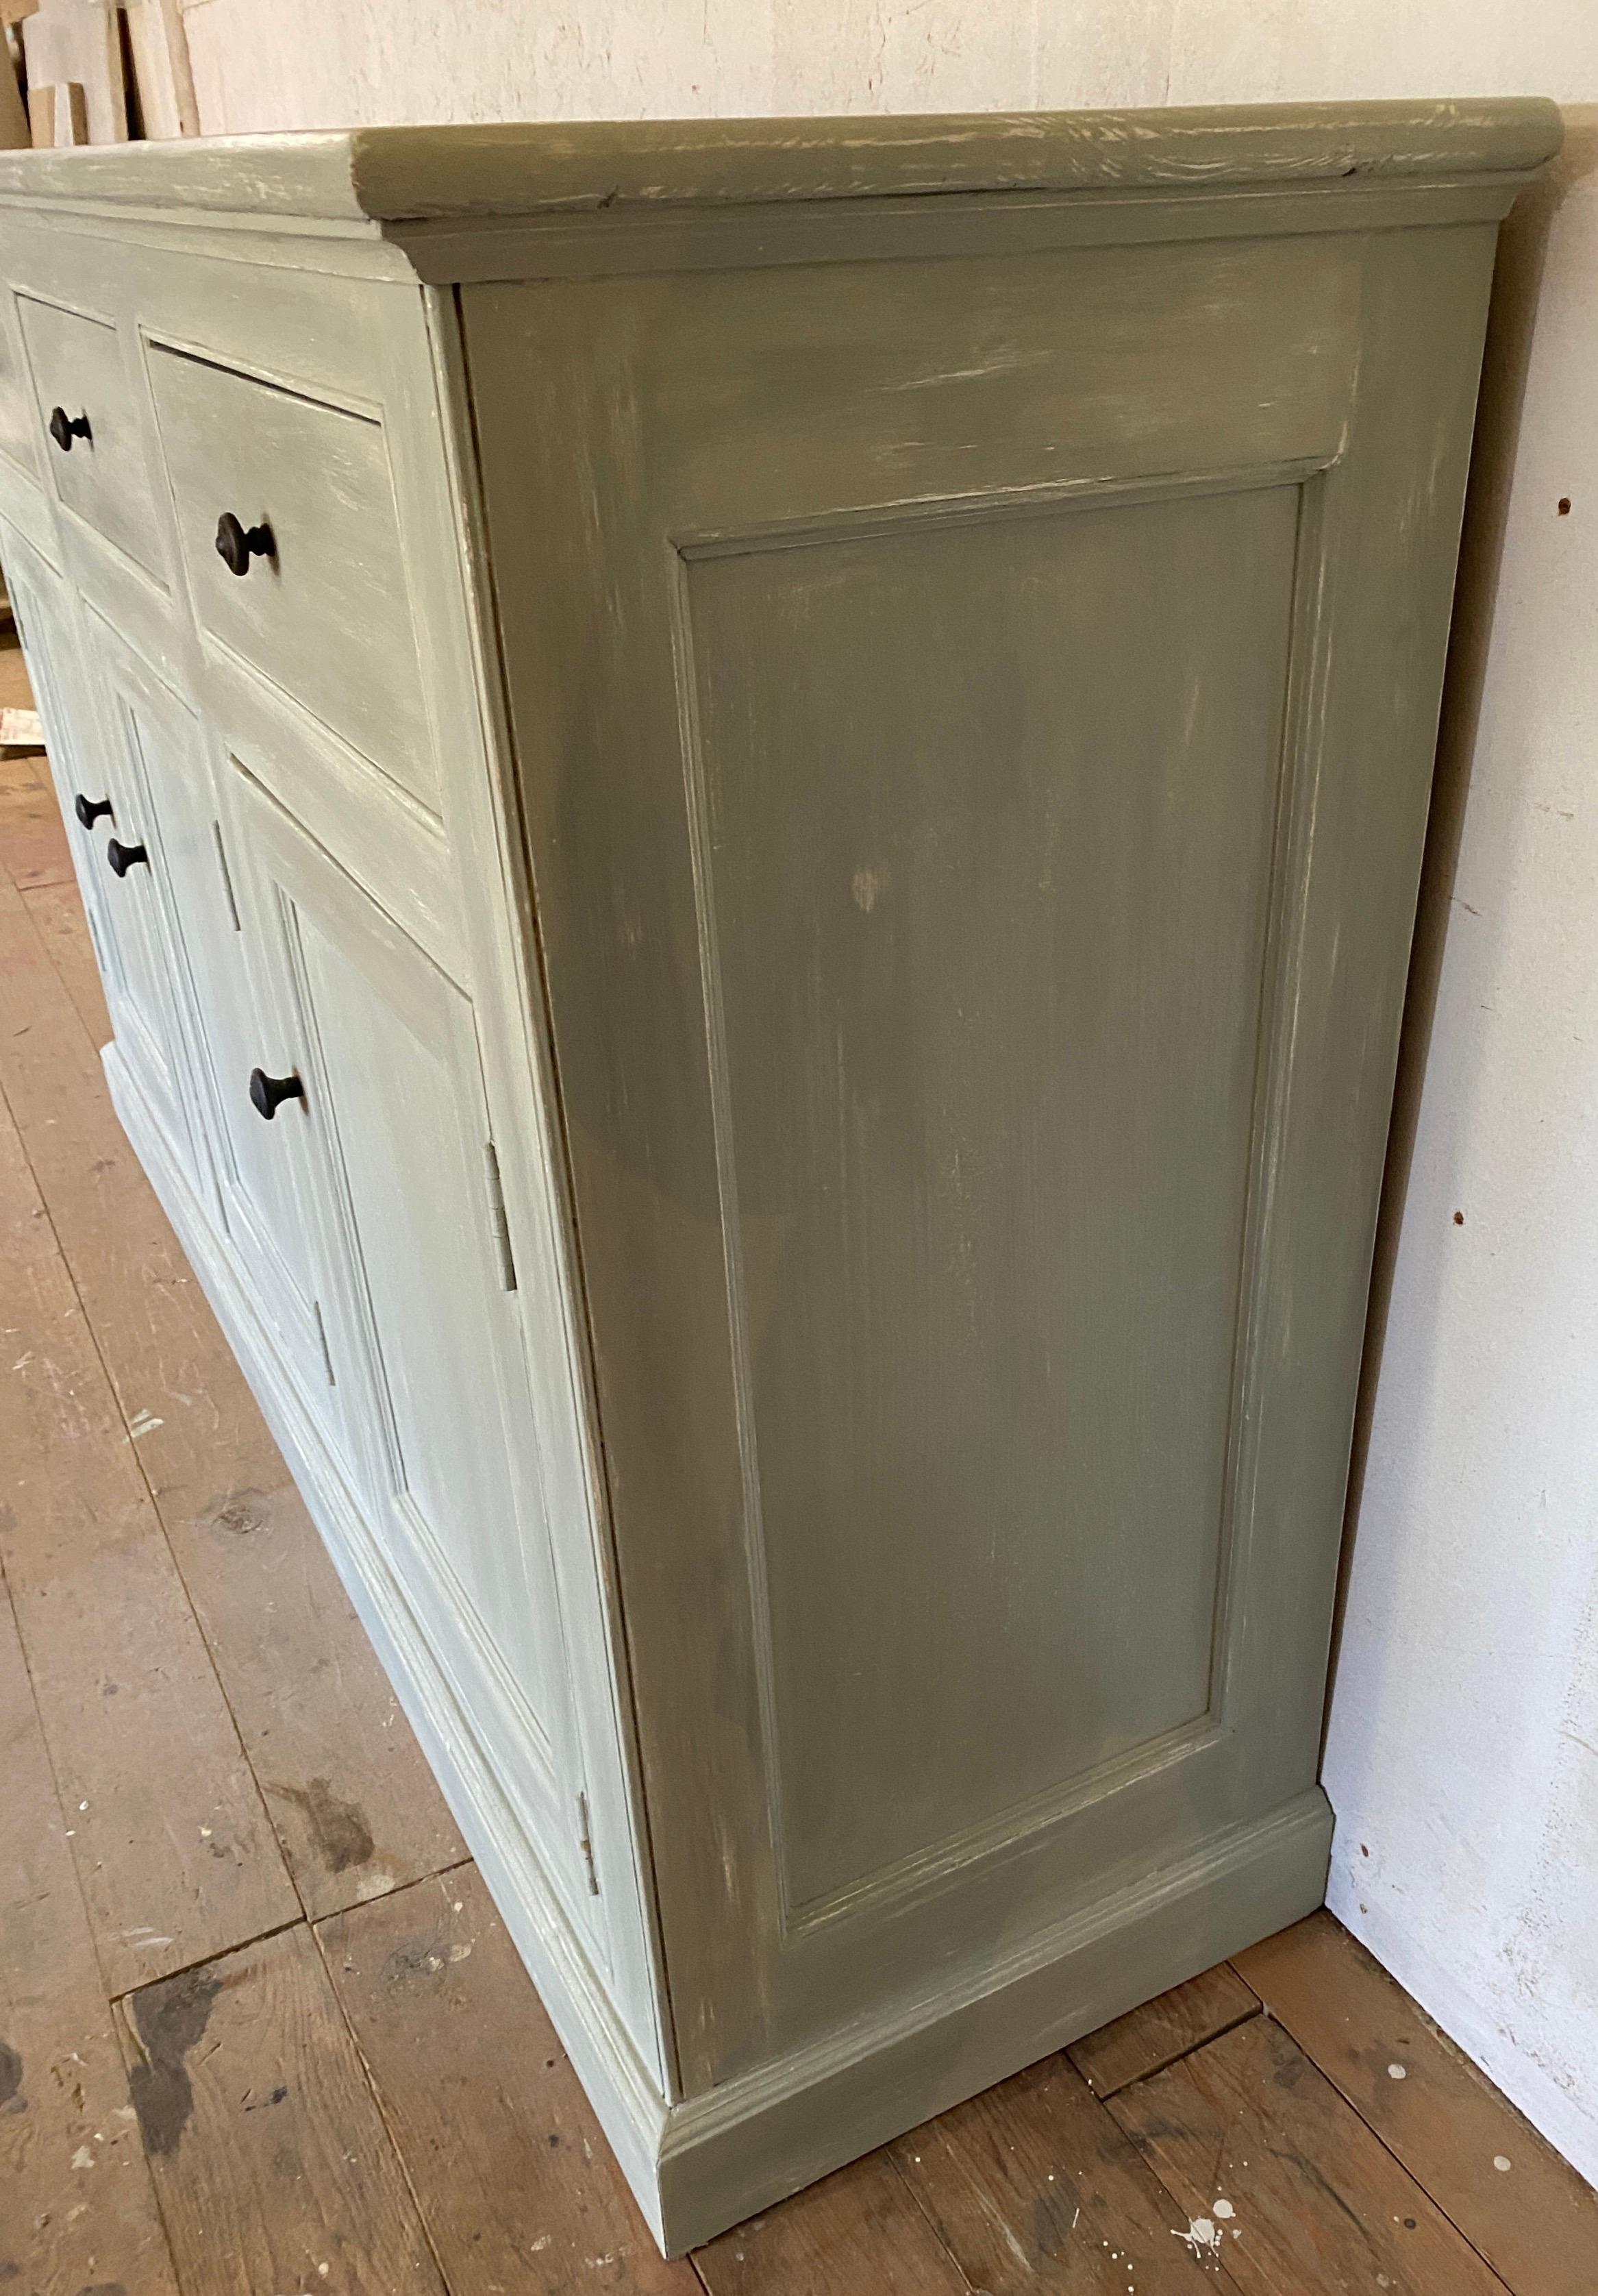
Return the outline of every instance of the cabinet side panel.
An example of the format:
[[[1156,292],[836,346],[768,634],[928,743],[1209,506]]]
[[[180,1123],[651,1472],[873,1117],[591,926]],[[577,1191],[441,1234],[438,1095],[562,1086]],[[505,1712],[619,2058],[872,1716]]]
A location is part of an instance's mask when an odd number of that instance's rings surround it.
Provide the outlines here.
[[[1493,235],[1490,226],[1340,233],[1333,193],[1316,238],[1193,242],[1074,248],[970,257],[474,288],[462,295],[507,668],[584,1257],[676,2035],[688,2095],[940,2021],[993,1986],[1000,1956],[1040,1956],[1073,2023],[1079,1936],[1219,1845],[1312,1800],[1343,1484]]]

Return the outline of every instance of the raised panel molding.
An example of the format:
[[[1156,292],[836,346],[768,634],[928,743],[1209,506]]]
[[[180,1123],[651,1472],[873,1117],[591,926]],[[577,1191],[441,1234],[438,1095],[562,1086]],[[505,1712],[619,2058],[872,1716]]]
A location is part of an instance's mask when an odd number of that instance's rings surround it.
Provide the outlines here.
[[[1238,1553],[1252,1526],[1237,1522],[1240,1472],[1245,1474],[1265,1227],[1291,1044],[1273,1024],[1293,1005],[1308,842],[1301,829],[1313,812],[1314,731],[1301,701],[1313,688],[1321,575],[1319,481],[1327,465],[1315,462],[1191,474],[1173,482],[1080,483],[1003,497],[913,504],[746,533],[679,541],[674,605],[679,713],[692,850],[744,1498],[743,1527],[783,1934],[894,1911],[908,1900],[956,1886],[964,1869],[1012,1852],[1070,1814],[1215,1743],[1225,1732],[1226,1628]],[[816,553],[927,538],[975,524],[1065,519],[1277,488],[1291,494],[1274,768],[1261,791],[1268,818],[1268,852],[1257,999],[1259,1025],[1250,1122],[1241,1157],[1249,1178],[1235,1264],[1237,1311],[1225,1407],[1225,1463],[1212,1572],[1213,1634],[1206,1639],[1202,1694],[1193,1711],[1065,1773],[1048,1785],[829,1888],[797,1894],[791,1882],[763,1513],[746,1259],[752,1250],[769,1300],[780,1245],[770,1208],[741,1201],[716,891],[717,833],[704,750],[704,649],[696,644],[694,584],[699,565],[793,550]],[[865,914],[892,893],[863,867],[849,890]],[[787,952],[762,966],[745,949],[733,973],[785,980]],[[776,618],[754,614],[769,647]]]

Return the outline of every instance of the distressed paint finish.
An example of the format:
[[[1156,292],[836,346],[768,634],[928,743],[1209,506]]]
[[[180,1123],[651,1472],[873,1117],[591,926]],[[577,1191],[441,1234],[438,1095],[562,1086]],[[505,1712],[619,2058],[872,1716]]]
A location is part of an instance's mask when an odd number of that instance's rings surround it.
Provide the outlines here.
[[[551,211],[783,203],[923,195],[1286,185],[1520,174],[1541,164],[1558,132],[1553,106],[1531,99],[1086,111],[993,112],[881,119],[749,119],[494,123],[451,127],[379,127],[286,139],[201,140],[162,152],[159,176],[132,148],[59,155],[0,153],[0,195],[46,192],[137,205],[165,202],[234,213],[397,224],[447,217],[493,219]]]
[[[150,481],[121,373],[124,353],[114,324],[98,315],[62,308],[32,296],[16,299],[33,388],[47,426],[49,410],[59,405],[71,421],[90,420],[90,436],[73,439],[65,452],[53,439],[41,447],[59,500],[159,582],[161,570],[152,547],[153,508]]]
[[[0,167],[8,270],[29,293],[58,267],[116,339],[95,373],[149,489],[148,579],[118,544],[107,480],[61,514],[7,462],[0,512],[28,540],[59,683],[85,611],[115,630],[96,717],[149,729],[109,777],[159,824],[147,903],[118,909],[117,1103],[251,1374],[657,2236],[684,2246],[1193,1974],[1319,1901],[1331,1820],[1314,1778],[1342,1484],[1495,222],[1556,134],[1547,106],[1439,103],[1336,111],[405,131]],[[248,1045],[305,1087],[243,1154],[220,1109]],[[219,511],[283,528],[281,554],[235,582],[209,547]],[[294,1808],[335,1866],[363,1849],[309,1773]],[[317,1341],[296,1372],[285,1340],[290,1254]],[[277,1229],[283,1267],[233,1231]]]
[[[1294,485],[1118,503],[1100,498],[717,554],[686,568],[683,619],[698,678],[699,923],[720,1011],[717,1117],[724,1218],[747,1243],[734,1301],[749,1535],[766,1578],[768,1693],[786,1923],[811,1923],[859,1892],[911,1888],[916,1868],[948,1865],[1012,1812],[1087,1796],[1143,1750],[1202,1727],[1212,1705],[1213,1632],[1227,1530],[1226,1466],[1299,498]],[[1102,667],[1142,659],[1137,681]]]
[[[180,547],[201,629],[340,734],[432,817],[438,813],[437,775],[419,671],[416,639],[382,423],[365,407],[336,405],[158,346],[150,354],[151,379],[176,512]],[[270,549],[251,558],[242,578],[224,564],[215,545],[220,505],[255,530],[270,504]]]
[[[1128,1860],[1150,1869],[1313,1786],[1343,1469],[1492,235],[1476,232],[1064,251],[1028,258],[467,290],[467,333],[596,1350],[677,2037],[690,2084],[723,2080],[914,1992],[922,1970],[980,1988],[993,1948],[1088,1909]]]

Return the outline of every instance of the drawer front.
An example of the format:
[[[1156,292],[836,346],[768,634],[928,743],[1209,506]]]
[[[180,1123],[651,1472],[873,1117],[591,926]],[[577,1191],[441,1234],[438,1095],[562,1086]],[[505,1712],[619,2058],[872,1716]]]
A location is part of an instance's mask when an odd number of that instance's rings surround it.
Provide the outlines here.
[[[58,499],[155,580],[164,580],[149,474],[121,340],[116,326],[106,321],[23,295],[18,300],[44,448]],[[65,424],[58,439],[50,428],[58,410]]]
[[[175,500],[182,554],[201,631],[332,730],[430,811],[438,811],[438,774],[426,714],[386,437],[379,419],[159,346],[149,360],[161,439]],[[258,543],[234,573],[217,551],[218,522],[228,513]]]

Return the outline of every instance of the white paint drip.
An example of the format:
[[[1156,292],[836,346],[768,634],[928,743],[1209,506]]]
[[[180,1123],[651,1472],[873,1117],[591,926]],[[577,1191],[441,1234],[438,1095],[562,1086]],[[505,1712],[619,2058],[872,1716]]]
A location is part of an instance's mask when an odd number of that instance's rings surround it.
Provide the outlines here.
[[[1512,2164],[1510,2158],[1502,2154],[1494,2155],[1493,2165],[1496,2170],[1501,2173],[1506,2173],[1511,2170]]]
[[[1212,2212],[1215,2218],[1224,2219],[1231,2219],[1236,2212],[1231,2200],[1218,2196],[1213,2204]]]
[[[1404,2080],[1407,2075],[1407,2068],[1400,2062],[1391,2062],[1387,2069],[1389,2077],[1395,2080]]]
[[[1197,2259],[1216,2258],[1220,2254],[1224,2235],[1220,2227],[1207,2215],[1192,2218],[1185,2231],[1174,2230],[1172,2236],[1182,2239]]]
[[[164,1420],[152,1414],[147,1409],[139,1411],[128,1423],[129,1439],[135,1440],[164,1425]]]

